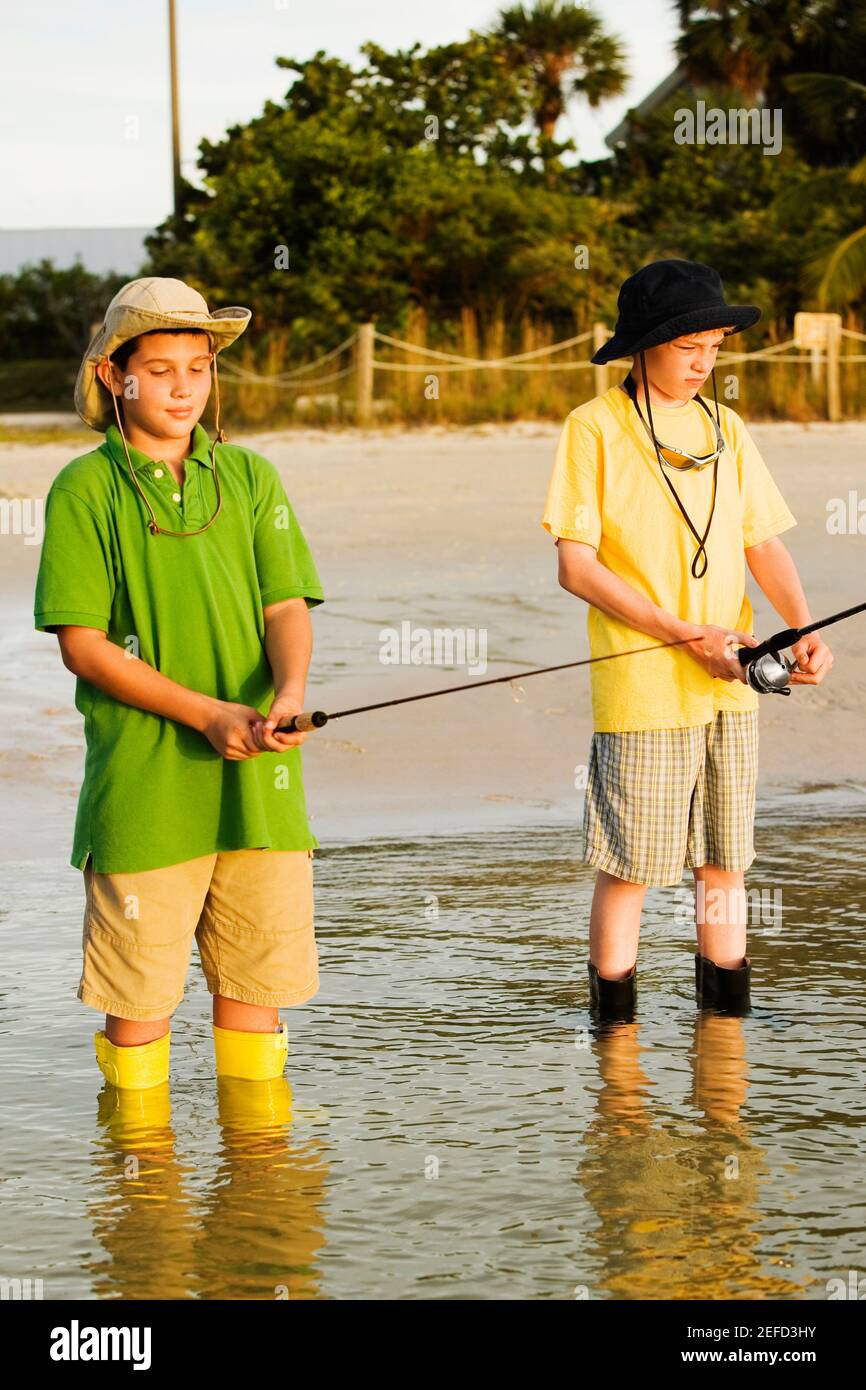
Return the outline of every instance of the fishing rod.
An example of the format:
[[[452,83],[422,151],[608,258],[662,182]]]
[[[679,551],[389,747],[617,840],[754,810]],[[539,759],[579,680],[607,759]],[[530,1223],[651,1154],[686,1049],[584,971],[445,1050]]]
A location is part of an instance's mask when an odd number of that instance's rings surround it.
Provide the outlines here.
[[[759,693],[775,693],[790,695],[790,674],[795,668],[795,663],[789,663],[778,654],[781,649],[789,647],[806,635],[866,610],[866,602],[798,629],[786,628],[753,648],[741,647],[736,654],[746,670],[746,682]],[[585,666],[597,662],[674,647],[695,640],[689,638],[531,670],[353,708],[329,714],[320,710],[298,713],[288,723],[276,725],[274,732],[302,732],[323,727],[328,722],[364,712],[436,697],[498,683],[511,683],[539,674]]]
[[[740,648],[737,653],[741,663],[746,669],[746,679],[748,684],[759,693],[777,693],[790,696],[790,673],[797,669],[795,661],[789,662],[778,654],[781,649],[790,647],[803,637],[813,632],[841,621],[866,610],[866,601],[833,615],[796,629],[789,628],[781,631],[753,648]]]

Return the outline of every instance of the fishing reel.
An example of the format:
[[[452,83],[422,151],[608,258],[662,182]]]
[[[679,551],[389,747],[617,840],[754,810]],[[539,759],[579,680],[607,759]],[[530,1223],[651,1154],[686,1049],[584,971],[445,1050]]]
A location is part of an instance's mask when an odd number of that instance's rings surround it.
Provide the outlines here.
[[[796,662],[789,662],[773,650],[768,650],[752,661],[744,660],[746,680],[749,686],[759,693],[776,693],[790,697],[790,672],[795,669]],[[744,654],[750,650],[746,647],[740,654],[742,661]]]

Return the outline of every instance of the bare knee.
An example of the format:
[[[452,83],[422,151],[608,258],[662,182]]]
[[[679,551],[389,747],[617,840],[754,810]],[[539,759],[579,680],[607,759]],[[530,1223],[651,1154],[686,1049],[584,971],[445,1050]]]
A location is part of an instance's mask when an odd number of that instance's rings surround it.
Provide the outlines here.
[[[717,883],[721,886],[735,886],[744,883],[744,870],[728,871],[715,864],[707,864],[695,867],[692,871],[696,882],[702,881],[706,883]]]
[[[697,916],[699,921],[706,917],[708,921],[718,921],[739,920],[744,914],[746,897],[743,871],[726,871],[714,865],[704,865],[694,868]]]
[[[279,1027],[279,1010],[275,1007],[245,1003],[216,993],[213,997],[213,1021],[216,1026],[233,1030],[253,1032],[273,1032]]]
[[[602,891],[620,891],[624,893],[630,891],[642,897],[647,891],[646,884],[623,879],[611,874],[606,871],[599,869],[596,875],[596,888]]]
[[[133,1020],[106,1014],[105,1033],[107,1040],[118,1046],[134,1046],[144,1044],[162,1037],[170,1030],[170,1017],[156,1020]]]

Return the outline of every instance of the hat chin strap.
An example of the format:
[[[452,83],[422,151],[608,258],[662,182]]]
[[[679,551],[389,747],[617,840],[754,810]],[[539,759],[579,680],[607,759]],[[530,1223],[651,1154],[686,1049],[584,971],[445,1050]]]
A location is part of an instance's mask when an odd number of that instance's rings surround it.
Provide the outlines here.
[[[217,506],[213,515],[207,523],[196,530],[181,532],[160,527],[157,522],[152,507],[139,482],[132,464],[119,410],[117,393],[113,390],[113,384],[109,386],[117,424],[133,484],[141,497],[149,514],[148,529],[152,535],[163,534],[184,538],[200,534],[211,526],[221,512],[221,493],[216,460],[216,445],[227,442],[225,433],[220,424],[220,402],[217,357],[214,352],[215,421],[216,437],[211,443],[210,453],[217,496]],[[112,381],[111,373],[113,364],[106,355],[102,360],[108,365],[109,381]]]

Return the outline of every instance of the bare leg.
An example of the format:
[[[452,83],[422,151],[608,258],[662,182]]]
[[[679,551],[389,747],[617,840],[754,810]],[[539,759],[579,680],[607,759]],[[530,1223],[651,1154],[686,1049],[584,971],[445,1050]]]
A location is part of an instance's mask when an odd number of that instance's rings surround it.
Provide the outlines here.
[[[244,1003],[215,993],[213,997],[213,1021],[216,1026],[233,1030],[251,1032],[275,1032],[279,1026],[279,1013],[277,1008]]]
[[[240,1031],[259,1032],[274,1032],[279,1026],[279,1014],[276,1008],[247,1004],[216,994],[213,998],[213,1020],[217,1026]],[[162,1037],[169,1031],[170,1018],[144,1021],[133,1020],[106,1014],[105,1033],[108,1040],[118,1046],[135,1046],[148,1043]]]
[[[132,1020],[107,1014],[105,1021],[105,1033],[107,1040],[117,1046],[135,1046],[148,1043],[164,1036],[169,1031],[170,1018],[144,1021]]]
[[[747,906],[743,871],[732,872],[723,870],[718,866],[710,864],[693,868],[696,890],[696,932],[699,954],[725,969],[739,968],[744,962],[746,953]],[[700,883],[704,883],[702,903]]]
[[[604,979],[620,979],[627,976],[636,962],[639,938],[641,911],[647,885],[619,879],[598,869],[593,897],[590,920],[590,959]]]

